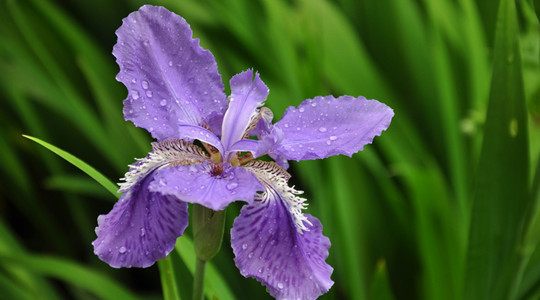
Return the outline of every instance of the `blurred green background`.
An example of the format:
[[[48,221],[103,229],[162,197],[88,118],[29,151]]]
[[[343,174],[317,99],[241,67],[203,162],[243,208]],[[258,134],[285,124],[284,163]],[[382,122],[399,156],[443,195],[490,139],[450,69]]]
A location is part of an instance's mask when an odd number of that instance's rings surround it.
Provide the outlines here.
[[[128,91],[113,78],[119,70],[111,53],[122,18],[145,4],[162,5],[186,18],[204,47],[213,51],[226,87],[231,76],[253,66],[271,90],[267,104],[279,119],[286,107],[318,95],[361,95],[384,102],[396,111],[390,128],[354,157],[335,157],[321,161],[293,162],[290,170],[295,186],[304,191],[310,205],[308,212],[319,217],[332,244],[328,261],[334,268],[334,287],[320,299],[540,299],[540,235],[538,158],[540,151],[540,50],[539,3],[531,0],[264,0],[220,0],[106,1],[0,0],[0,299],[161,299],[160,274],[157,265],[147,269],[112,269],[93,254],[92,242],[97,215],[109,212],[116,198],[78,169],[22,135],[33,135],[83,159],[115,183],[128,169],[127,165],[149,152],[151,139],[147,132],[123,120],[121,104]],[[225,242],[207,275],[207,295],[222,299],[270,299],[264,288],[253,279],[243,279],[234,265],[228,231],[242,204],[235,204],[228,214]],[[189,240],[179,239],[171,258],[181,298],[190,299],[194,258]]]

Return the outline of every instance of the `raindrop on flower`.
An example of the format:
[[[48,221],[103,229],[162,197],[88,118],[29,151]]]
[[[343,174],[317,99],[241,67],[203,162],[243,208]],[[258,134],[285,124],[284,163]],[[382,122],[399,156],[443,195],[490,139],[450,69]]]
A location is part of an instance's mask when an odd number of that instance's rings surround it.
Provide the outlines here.
[[[146,232],[145,228],[141,227],[140,230],[140,236],[143,237],[144,236]]]
[[[229,190],[233,190],[233,189],[237,188],[238,184],[239,183],[234,182],[230,182],[232,183],[227,184],[226,188]]]
[[[279,282],[277,285],[279,289],[283,289],[284,286],[283,283]]]
[[[245,243],[242,245],[242,249],[244,250],[247,249],[248,246],[247,243]]]
[[[152,91],[148,90],[147,92],[146,90],[146,96],[150,98],[153,96],[153,95]]]
[[[335,136],[330,136],[330,138],[329,139],[333,141],[337,139],[339,137]]]
[[[143,89],[148,89],[149,85],[148,81],[145,80],[141,82],[141,87],[142,85]]]
[[[124,254],[127,250],[125,246],[121,246],[123,247],[120,247],[118,251],[120,252],[118,253]]]
[[[162,106],[166,106],[167,104],[167,100],[166,99],[162,99],[160,102],[161,107]]]
[[[135,90],[133,90],[132,93],[132,97],[135,101],[136,100],[139,98],[139,92]]]
[[[301,113],[305,111],[305,109],[306,108],[303,107],[299,108],[299,112],[301,112]]]
[[[319,130],[319,132],[323,133],[327,131],[327,128],[325,127],[320,127]]]

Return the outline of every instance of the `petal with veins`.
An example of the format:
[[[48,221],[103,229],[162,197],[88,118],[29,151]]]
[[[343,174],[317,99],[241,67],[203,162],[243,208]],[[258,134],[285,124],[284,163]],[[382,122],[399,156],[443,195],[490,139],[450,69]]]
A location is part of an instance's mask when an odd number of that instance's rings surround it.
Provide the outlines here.
[[[328,291],[333,284],[330,276],[333,270],[325,261],[327,257],[330,244],[329,239],[322,234],[322,226],[319,220],[309,215],[303,215],[304,230],[300,232],[297,224],[298,218],[291,210],[290,195],[292,189],[282,187],[282,182],[288,180],[288,174],[283,170],[273,163],[263,162],[248,164],[250,170],[258,169],[256,174],[259,179],[263,178],[266,189],[263,194],[258,194],[254,202],[243,207],[239,216],[235,219],[231,233],[231,243],[235,256],[235,262],[242,275],[248,277],[253,277],[265,285],[276,299],[314,299]]]
[[[200,204],[213,210],[222,210],[229,204],[235,201],[245,201],[251,204],[257,191],[262,191],[264,188],[253,174],[241,167],[232,167],[227,164],[224,165],[211,162],[204,162],[199,164],[188,166],[177,166],[168,168],[164,168],[156,175],[156,179],[150,186],[150,191],[158,192],[164,195],[173,195],[185,202]]]
[[[188,142],[177,139],[171,139],[160,142],[151,143],[153,150],[144,158],[140,159],[135,163],[130,166],[130,169],[121,180],[126,181],[119,184],[120,188],[118,192],[121,193],[129,190],[144,177],[158,168],[168,164],[181,165],[199,163],[208,159],[205,153],[198,147]]]
[[[120,69],[116,79],[125,85],[129,93],[124,103],[124,115],[127,120],[133,121],[135,125],[146,129],[158,140],[178,137],[177,132],[177,123],[197,125],[210,122],[209,118],[224,114],[227,106],[224,88],[214,57],[211,52],[199,46],[199,39],[192,39],[192,31],[188,23],[181,17],[162,7],[146,5],[124,19],[122,25],[117,31],[118,41],[112,50]]]
[[[273,125],[283,131],[283,139],[272,151],[280,157],[289,160],[297,160],[320,159],[335,155],[343,154],[349,156],[363,149],[365,145],[371,143],[374,137],[379,135],[387,129],[394,114],[391,108],[375,100],[367,100],[362,97],[354,98],[350,96],[342,96],[338,98],[331,96],[317,97],[302,102],[298,108],[289,107],[281,120]]]
[[[110,212],[106,215],[99,215],[96,229],[97,239],[93,242],[95,254],[102,260],[106,262],[111,266],[116,268],[125,267],[146,267],[150,266],[160,259],[165,257],[174,247],[177,237],[181,236],[188,224],[188,211],[187,203],[180,201],[175,197],[149,191],[148,187],[155,173],[151,172],[126,191]]]

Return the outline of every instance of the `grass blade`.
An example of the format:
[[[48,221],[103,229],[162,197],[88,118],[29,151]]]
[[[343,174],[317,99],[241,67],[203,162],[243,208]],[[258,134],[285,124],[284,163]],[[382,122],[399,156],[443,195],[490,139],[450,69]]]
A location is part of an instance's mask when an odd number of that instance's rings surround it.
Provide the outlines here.
[[[511,0],[500,0],[497,29],[495,40],[493,74],[482,149],[477,175],[475,200],[473,206],[469,242],[465,291],[465,299],[506,299],[510,296],[512,283],[518,267],[516,248],[520,240],[520,231],[528,206],[529,163],[527,123],[520,54],[517,36],[518,32],[515,3]]]
[[[41,145],[64,159],[81,170],[95,180],[116,197],[120,196],[116,193],[119,188],[108,179],[95,169],[91,166],[69,153],[37,138],[25,135],[23,136]]]

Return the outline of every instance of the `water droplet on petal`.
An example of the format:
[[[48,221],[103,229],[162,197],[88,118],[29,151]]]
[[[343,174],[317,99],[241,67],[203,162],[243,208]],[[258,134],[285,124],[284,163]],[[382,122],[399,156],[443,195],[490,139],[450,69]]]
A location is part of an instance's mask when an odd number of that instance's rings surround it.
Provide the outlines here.
[[[132,83],[136,83],[137,81],[138,80],[134,78],[133,80],[132,78]]]
[[[318,104],[314,102],[310,105],[312,105],[312,107],[316,107],[317,105]]]
[[[244,250],[247,249],[248,246],[247,243],[245,243],[242,245],[242,249]]]
[[[303,107],[299,108],[299,112],[301,112],[301,113],[305,111],[305,109],[306,108]]]
[[[319,130],[322,134],[323,133],[327,131],[327,128],[325,127],[320,127]]]
[[[142,85],[143,89],[148,89],[149,85],[148,81],[145,80],[141,82],[141,87]]]
[[[258,272],[261,273],[262,273],[263,269],[261,268],[259,268]]]
[[[166,106],[167,104],[167,100],[166,99],[162,99],[160,102],[161,107],[162,106]]]
[[[152,91],[148,90],[147,92],[146,90],[146,96],[150,98],[153,96],[153,95]]]
[[[279,289],[283,289],[284,286],[283,283],[279,282],[277,285],[277,286]]]
[[[171,68],[173,66],[173,62],[171,61],[169,61],[168,64]]]
[[[118,251],[120,252],[118,253],[124,254],[127,250],[125,246],[121,246],[123,247],[120,247]]]
[[[143,237],[144,236],[146,232],[145,228],[141,227],[140,230],[140,236]]]
[[[239,183],[234,182],[230,182],[232,183],[227,184],[226,188],[229,190],[233,190],[233,189],[237,188],[238,184]]]
[[[201,190],[205,188],[205,185],[202,185],[199,187]]]
[[[333,141],[337,139],[339,137],[335,136],[330,136],[330,138],[329,139]]]
[[[327,141],[326,142],[327,145],[331,145],[331,141],[329,140]]]
[[[136,100],[139,98],[139,92],[135,90],[132,90],[132,97],[135,101]]]
[[[248,258],[252,258],[254,254],[255,253],[251,252],[248,254]]]
[[[289,124],[284,124],[284,127],[287,128],[289,127]]]

